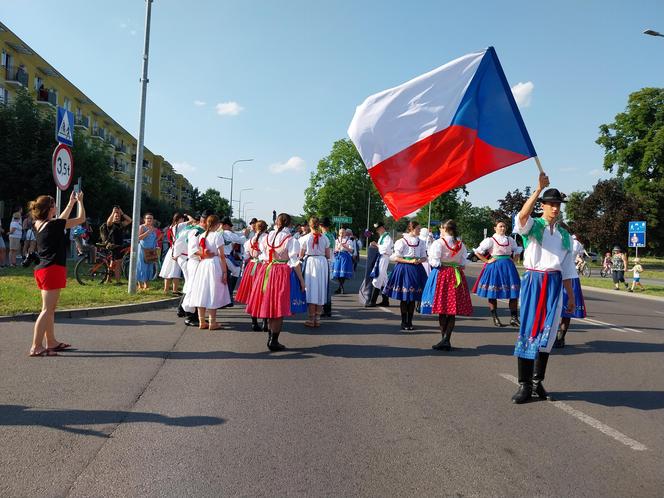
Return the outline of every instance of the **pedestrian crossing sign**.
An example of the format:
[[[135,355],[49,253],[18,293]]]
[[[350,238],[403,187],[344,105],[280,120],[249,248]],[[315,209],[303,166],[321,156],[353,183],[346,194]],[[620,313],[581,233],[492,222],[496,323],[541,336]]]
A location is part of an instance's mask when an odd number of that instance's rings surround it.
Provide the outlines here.
[[[71,147],[73,146],[73,113],[62,107],[57,107],[56,132],[56,141]]]

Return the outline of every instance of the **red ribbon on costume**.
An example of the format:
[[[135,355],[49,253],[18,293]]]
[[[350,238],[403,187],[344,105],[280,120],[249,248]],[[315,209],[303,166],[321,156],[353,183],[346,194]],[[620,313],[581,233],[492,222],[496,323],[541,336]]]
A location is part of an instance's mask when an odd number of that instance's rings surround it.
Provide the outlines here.
[[[479,285],[479,282],[485,269],[487,265],[487,263],[484,263],[480,273],[477,278],[473,287],[472,290],[473,293],[476,293],[477,290]]]
[[[318,245],[321,234],[316,232],[314,232],[313,235],[313,244],[314,246]]]
[[[455,243],[454,247],[450,247],[444,237],[440,237],[447,248],[451,253],[453,257],[461,250],[462,246],[462,242],[458,240]]]
[[[505,247],[509,246],[510,244],[509,239],[506,244],[502,244],[493,236],[491,237],[498,246]]]
[[[418,247],[420,242],[420,241],[419,237],[416,244],[412,245],[408,242],[408,240],[404,235],[403,239],[409,248],[410,247]]]
[[[169,243],[169,246],[173,246],[174,242],[174,236],[173,232],[172,227],[168,229],[167,234],[167,239]]]
[[[201,250],[201,259],[205,259],[207,256],[208,250],[207,252],[206,242],[206,238],[204,237],[202,238],[201,238],[199,242],[199,246]]]
[[[530,269],[527,271],[534,271],[544,273],[540,295],[537,305],[535,318],[531,332],[531,336],[532,338],[536,337],[539,332],[543,327],[546,316],[547,287],[548,279],[548,271],[534,270]]]
[[[291,235],[289,235],[282,240],[277,246],[273,245],[276,240],[278,233],[274,235],[273,244],[270,244],[269,237],[268,235],[267,240],[266,242],[269,249],[268,253],[269,255],[269,263],[273,263],[274,256],[276,249],[280,248],[287,240],[291,238]]]

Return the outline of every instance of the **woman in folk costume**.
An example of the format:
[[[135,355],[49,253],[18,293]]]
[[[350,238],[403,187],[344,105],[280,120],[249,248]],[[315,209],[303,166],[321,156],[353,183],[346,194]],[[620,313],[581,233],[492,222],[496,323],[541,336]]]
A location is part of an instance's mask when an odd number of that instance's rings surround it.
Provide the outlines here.
[[[263,220],[259,220],[254,223],[256,232],[244,244],[245,255],[248,259],[244,267],[239,287],[236,294],[235,299],[238,303],[247,304],[256,278],[261,280],[264,275],[263,260],[260,244],[267,235],[267,223]],[[263,325],[259,324],[257,316],[252,316],[252,331],[268,331],[267,320],[263,318]]]
[[[300,259],[305,258],[304,277],[308,310],[308,319],[303,324],[307,327],[319,327],[322,308],[327,298],[327,287],[329,283],[329,272],[328,260],[330,256],[329,240],[323,235],[318,217],[310,217],[309,222],[310,232],[299,239],[300,247]]]
[[[177,262],[177,258],[173,258],[174,243],[181,230],[186,226],[187,222],[184,221],[185,217],[181,213],[176,212],[173,217],[171,225],[166,229],[166,236],[169,243],[169,248],[163,260],[162,267],[160,271],[159,276],[164,279],[164,288],[163,292],[167,293],[171,284],[173,293],[178,292],[178,287],[179,281],[182,276],[181,269]]]
[[[279,351],[285,348],[278,340],[283,324],[283,318],[292,315],[292,309],[291,305],[293,297],[301,293],[305,286],[300,267],[299,256],[299,242],[293,238],[288,228],[291,222],[291,216],[285,213],[280,213],[276,220],[276,229],[271,231],[259,244],[264,261],[262,274],[256,276],[248,302],[245,310],[249,315],[268,319],[268,341],[267,345],[270,351]],[[293,283],[294,278],[296,284],[299,283],[300,289],[295,289]]]
[[[334,253],[335,251],[335,257],[333,265],[333,272],[332,277],[338,280],[339,286],[334,294],[345,294],[344,283],[346,279],[352,278],[353,274],[353,255],[355,251],[355,244],[347,234],[345,228],[340,228],[338,232],[338,237],[335,242]]]
[[[217,231],[220,225],[219,218],[215,215],[209,215],[206,220],[206,231],[198,237],[199,247],[195,254],[199,256],[200,260],[191,284],[191,291],[188,303],[198,309],[199,329],[205,329],[216,330],[221,328],[216,321],[216,310],[230,303],[230,297],[227,282],[227,270],[224,252],[224,242],[223,233]],[[209,325],[205,322],[206,312],[209,317]]]
[[[183,237],[186,242],[186,247],[183,252],[187,254],[186,265],[182,266],[183,272],[185,275],[185,280],[182,292],[184,295],[181,301],[181,307],[185,317],[184,321],[185,325],[199,327],[198,313],[196,307],[189,304],[189,298],[191,294],[193,280],[200,262],[199,241],[198,236],[205,231],[207,217],[213,213],[209,210],[205,210],[198,219],[198,223],[190,222],[192,228],[184,235],[180,236],[178,240]]]
[[[473,310],[469,291],[463,269],[467,258],[467,249],[459,238],[456,223],[452,220],[448,220],[442,225],[440,238],[432,243],[429,249],[428,261],[432,269],[427,280],[424,292],[422,296],[421,310],[423,314],[437,314],[442,338],[440,342],[431,347],[436,350],[448,351],[452,349],[450,339],[455,326],[456,316],[471,316]]]
[[[565,336],[570,326],[571,318],[576,318],[581,319],[586,318],[586,308],[579,276],[577,271],[576,275],[571,280],[571,284],[574,295],[575,308],[572,313],[568,313],[566,309],[569,298],[566,288],[563,288],[563,309],[560,324],[553,347],[556,348],[564,348],[565,344]],[[572,251],[575,262],[581,258],[582,261],[585,253],[585,248],[577,239],[575,235],[572,235]]]
[[[542,193],[543,189],[549,185],[549,178],[541,172],[537,188],[526,202],[516,217],[515,231],[523,236],[524,244],[524,266],[526,270],[521,282],[520,301],[520,329],[514,352],[518,359],[518,378],[519,388],[512,398],[513,402],[519,404],[528,402],[534,394],[541,399],[547,399],[548,395],[543,385],[549,354],[553,346],[562,310],[563,300],[563,287],[567,290],[568,298],[566,312],[573,313],[576,307],[571,281],[577,273],[572,252],[572,246],[570,234],[556,222],[564,196],[556,189],[548,189]],[[531,214],[538,200],[542,203],[543,213],[541,218],[532,218]]]
[[[394,251],[389,260],[397,263],[390,276],[383,292],[389,297],[400,301],[401,321],[401,330],[415,330],[412,323],[416,302],[421,300],[423,290],[428,276],[421,264],[426,261],[426,244],[419,239],[420,227],[418,221],[410,221],[407,227],[407,232],[394,245]]]
[[[425,245],[425,249],[428,253],[429,248],[433,242],[433,237],[431,233],[428,228],[424,227],[425,228],[421,228],[419,238]],[[428,276],[431,270],[428,260],[422,264],[423,267]]]
[[[500,221],[494,226],[495,234],[483,240],[474,252],[479,259],[485,263],[473,288],[473,293],[488,300],[490,312],[495,326],[500,327],[504,326],[499,319],[497,312],[497,299],[508,299],[511,316],[510,325],[519,327],[518,308],[518,300],[520,289],[520,278],[512,258],[521,252],[514,239],[506,235],[506,222]],[[490,256],[486,257],[487,252]]]

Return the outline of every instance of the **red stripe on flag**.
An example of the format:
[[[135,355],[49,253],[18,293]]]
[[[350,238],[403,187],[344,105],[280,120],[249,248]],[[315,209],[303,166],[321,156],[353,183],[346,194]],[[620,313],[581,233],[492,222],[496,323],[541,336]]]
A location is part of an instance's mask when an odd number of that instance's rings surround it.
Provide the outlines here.
[[[466,127],[453,125],[410,146],[368,170],[371,177],[392,215],[397,219],[417,210],[443,193],[470,182],[482,176],[524,160],[529,157],[511,151],[491,146],[477,137],[477,131]]]

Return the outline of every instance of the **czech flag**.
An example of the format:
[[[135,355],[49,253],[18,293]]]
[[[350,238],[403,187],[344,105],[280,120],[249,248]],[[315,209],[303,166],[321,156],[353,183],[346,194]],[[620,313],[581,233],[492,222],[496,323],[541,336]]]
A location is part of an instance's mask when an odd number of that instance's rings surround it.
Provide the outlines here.
[[[398,219],[422,207],[443,193],[494,171],[537,156],[493,46],[483,51],[466,55],[394,88],[370,96],[357,108],[348,132],[365,164],[372,179],[392,215]]]

